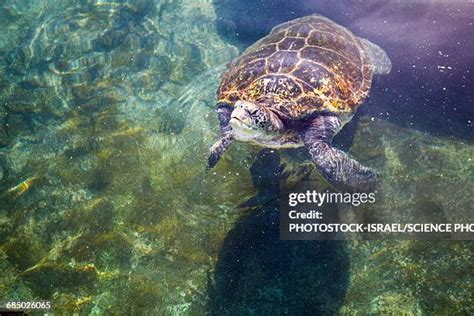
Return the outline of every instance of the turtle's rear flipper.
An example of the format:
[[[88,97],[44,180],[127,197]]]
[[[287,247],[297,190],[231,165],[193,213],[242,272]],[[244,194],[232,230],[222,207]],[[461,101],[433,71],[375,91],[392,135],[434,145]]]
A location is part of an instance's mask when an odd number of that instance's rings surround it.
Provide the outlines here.
[[[368,54],[371,61],[374,66],[374,74],[389,74],[391,70],[392,66],[390,59],[387,54],[382,48],[366,39],[362,38],[358,38]]]
[[[340,120],[334,116],[320,116],[315,119],[304,135],[305,146],[307,147],[318,170],[330,184],[339,190],[343,190],[353,192],[369,192],[374,190],[377,178],[376,172],[370,168],[364,166],[358,162],[348,157],[348,155],[342,151],[331,146],[331,141],[334,134],[340,127]]]

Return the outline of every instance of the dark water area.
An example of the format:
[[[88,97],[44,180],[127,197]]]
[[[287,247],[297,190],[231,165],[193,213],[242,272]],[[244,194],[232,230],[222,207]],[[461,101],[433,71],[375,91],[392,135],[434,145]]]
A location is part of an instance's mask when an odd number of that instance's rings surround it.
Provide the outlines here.
[[[251,169],[253,184],[258,189],[257,195],[246,203],[250,209],[249,214],[240,218],[233,228],[225,237],[214,272],[213,281],[209,286],[209,310],[211,315],[286,315],[290,314],[301,315],[335,315],[343,304],[349,283],[349,257],[345,241],[289,241],[280,239],[280,183],[284,169],[277,153],[261,151]]]
[[[262,0],[254,1],[236,0],[226,1],[214,0],[218,17],[217,28],[223,38],[243,49],[270,32],[271,28],[280,23],[299,17],[316,13],[327,17],[348,28],[358,36],[366,38],[382,47],[389,54],[393,65],[392,72],[387,76],[376,77],[369,98],[358,114],[365,114],[401,125],[430,133],[431,135],[450,136],[473,140],[474,102],[474,41],[472,37],[474,30],[474,3],[458,1],[425,1],[421,2],[377,1],[288,1],[282,0],[268,1]]]

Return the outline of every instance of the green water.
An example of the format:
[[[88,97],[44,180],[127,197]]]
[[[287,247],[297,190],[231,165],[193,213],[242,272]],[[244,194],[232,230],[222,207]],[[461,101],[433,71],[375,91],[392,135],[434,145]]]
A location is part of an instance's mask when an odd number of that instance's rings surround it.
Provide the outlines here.
[[[208,175],[204,170],[209,146],[220,136],[214,106],[219,77],[225,66],[240,51],[219,37],[215,26],[216,16],[212,2],[206,0],[120,1],[6,1],[0,4],[0,162],[0,301],[52,301],[54,314],[108,314],[201,315],[212,312],[216,314],[293,314],[283,306],[290,292],[278,293],[279,274],[274,275],[275,284],[261,277],[268,272],[247,262],[237,273],[223,268],[216,271],[225,238],[233,230],[234,241],[239,235],[233,227],[252,211],[237,206],[256,194],[250,172],[259,148],[237,143]],[[340,274],[348,277],[341,299],[328,307],[326,311],[349,315],[435,315],[474,314],[473,243],[457,241],[359,241],[341,243],[348,264]],[[380,171],[385,179],[380,189],[384,196],[377,215],[387,220],[410,219],[409,209],[436,210],[453,220],[463,220],[472,208],[474,146],[462,140],[439,138],[368,117],[359,120],[350,153]],[[281,159],[285,166],[284,186],[290,186],[305,178],[326,185],[305,155],[281,151]],[[225,307],[216,277],[225,280],[227,273],[246,276],[249,282],[239,290],[244,300]],[[316,257],[315,261],[289,262],[287,268],[307,269],[308,275],[320,268]],[[297,279],[281,280],[304,292],[313,293],[317,278],[299,285]],[[246,293],[261,293],[254,298],[265,307],[248,307]]]

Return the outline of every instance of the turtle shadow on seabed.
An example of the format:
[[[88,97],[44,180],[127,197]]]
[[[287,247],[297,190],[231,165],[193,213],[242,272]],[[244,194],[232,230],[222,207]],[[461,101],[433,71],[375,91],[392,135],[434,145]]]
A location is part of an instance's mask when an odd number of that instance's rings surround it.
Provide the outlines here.
[[[251,213],[239,220],[225,238],[213,276],[209,277],[208,291],[209,297],[209,314],[214,315],[281,315],[285,314],[304,315],[331,315],[337,313],[343,302],[349,282],[349,260],[345,241],[326,241],[304,240],[296,241],[280,240],[279,187],[283,168],[278,154],[263,150],[251,169],[253,182],[258,191],[257,196],[249,200],[245,205],[253,207]]]

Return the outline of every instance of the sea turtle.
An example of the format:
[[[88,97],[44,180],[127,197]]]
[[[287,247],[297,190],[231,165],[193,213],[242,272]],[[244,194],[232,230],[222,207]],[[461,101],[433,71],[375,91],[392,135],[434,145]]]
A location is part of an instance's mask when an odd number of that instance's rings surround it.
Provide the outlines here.
[[[332,137],[353,117],[356,110],[364,101],[370,90],[373,74],[388,74],[391,69],[391,62],[384,50],[367,40],[358,37],[344,27],[325,17],[318,15],[310,15],[281,24],[273,28],[270,34],[256,42],[230,63],[227,70],[223,75],[218,93],[217,110],[222,136],[211,148],[207,166],[208,170],[214,166],[233,140],[248,141],[265,147],[278,148],[306,146],[320,173],[337,189],[364,190],[374,185],[377,176],[375,171],[348,157],[346,153],[331,146]]]

